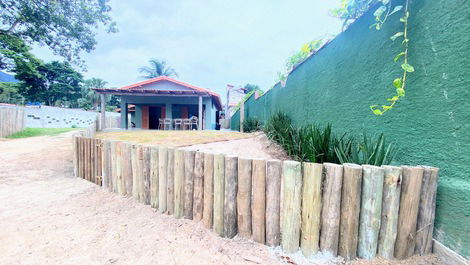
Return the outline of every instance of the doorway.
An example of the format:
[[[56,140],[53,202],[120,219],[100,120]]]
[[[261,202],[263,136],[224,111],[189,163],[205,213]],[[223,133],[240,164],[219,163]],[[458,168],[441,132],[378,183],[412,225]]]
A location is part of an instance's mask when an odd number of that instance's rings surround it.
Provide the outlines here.
[[[156,107],[150,106],[149,109],[149,129],[158,129],[159,121],[160,116],[161,118],[161,107],[154,106]]]

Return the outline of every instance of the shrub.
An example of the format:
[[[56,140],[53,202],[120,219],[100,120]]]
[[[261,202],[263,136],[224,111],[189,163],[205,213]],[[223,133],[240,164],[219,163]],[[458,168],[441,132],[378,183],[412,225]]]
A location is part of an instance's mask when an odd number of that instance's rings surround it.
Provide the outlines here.
[[[377,165],[377,166],[384,165],[391,163],[397,152],[395,144],[386,144],[385,137],[382,133],[375,139],[364,134],[362,142],[357,141],[354,137],[347,133],[340,135],[334,133],[330,124],[323,126],[316,124],[311,124],[297,128],[293,126],[292,121],[287,115],[280,113],[276,113],[268,120],[264,129],[267,137],[281,146],[289,156],[296,160],[319,163],[329,162],[334,163],[351,163]]]
[[[259,119],[255,118],[248,118],[243,121],[243,126],[244,132],[251,132],[258,131],[262,130],[262,125]]]

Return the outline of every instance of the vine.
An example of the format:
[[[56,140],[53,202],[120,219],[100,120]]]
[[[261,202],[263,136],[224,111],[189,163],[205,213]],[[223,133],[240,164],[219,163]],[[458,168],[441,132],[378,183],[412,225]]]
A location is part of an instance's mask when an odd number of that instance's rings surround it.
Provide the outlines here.
[[[379,106],[380,105],[371,105],[370,108],[375,115],[383,115],[387,111],[393,108],[400,99],[405,96],[405,92],[407,73],[411,73],[414,72],[414,67],[408,62],[408,51],[409,41],[408,32],[409,8],[409,0],[405,0],[404,16],[399,19],[403,24],[403,31],[395,33],[395,34],[389,38],[393,41],[399,38],[403,38],[402,44],[403,50],[394,57],[394,62],[398,62],[403,57],[403,61],[400,68],[404,71],[402,77],[395,78],[392,83],[396,90],[396,95],[387,99],[388,104]],[[401,10],[403,6],[398,5],[391,11],[391,0],[381,0],[382,5],[376,10],[374,14],[376,21],[371,27],[375,27],[379,31],[389,16]]]

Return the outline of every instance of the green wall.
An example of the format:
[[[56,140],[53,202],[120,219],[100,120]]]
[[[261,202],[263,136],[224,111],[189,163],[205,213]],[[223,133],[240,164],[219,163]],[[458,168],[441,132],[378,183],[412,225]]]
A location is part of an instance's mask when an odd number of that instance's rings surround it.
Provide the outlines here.
[[[444,0],[438,1],[412,0],[409,28],[410,40],[410,63],[417,69],[408,78],[406,95],[393,110],[380,117],[372,115],[369,105],[385,103],[385,99],[394,95],[392,80],[401,74],[399,65],[393,62],[393,58],[400,50],[400,40],[392,42],[389,37],[403,28],[398,20],[401,13],[390,17],[383,29],[379,31],[368,28],[374,23],[373,10],[357,21],[325,47],[298,67],[290,74],[285,87],[278,85],[256,100],[252,96],[245,104],[245,116],[265,120],[276,111],[287,113],[297,125],[307,122],[332,123],[335,131],[348,131],[359,134],[365,131],[370,133],[385,132],[389,140],[397,141],[400,148],[396,163],[415,165],[431,165],[441,168],[438,191],[436,229],[435,237],[446,245],[465,256],[470,257],[470,28],[470,2],[466,0]],[[232,119],[232,129],[239,129],[239,112]]]

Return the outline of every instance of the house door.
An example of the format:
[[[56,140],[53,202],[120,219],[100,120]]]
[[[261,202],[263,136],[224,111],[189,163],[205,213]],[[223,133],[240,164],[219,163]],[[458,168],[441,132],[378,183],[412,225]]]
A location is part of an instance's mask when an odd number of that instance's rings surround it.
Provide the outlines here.
[[[147,106],[142,106],[142,129],[149,129],[149,107]]]

